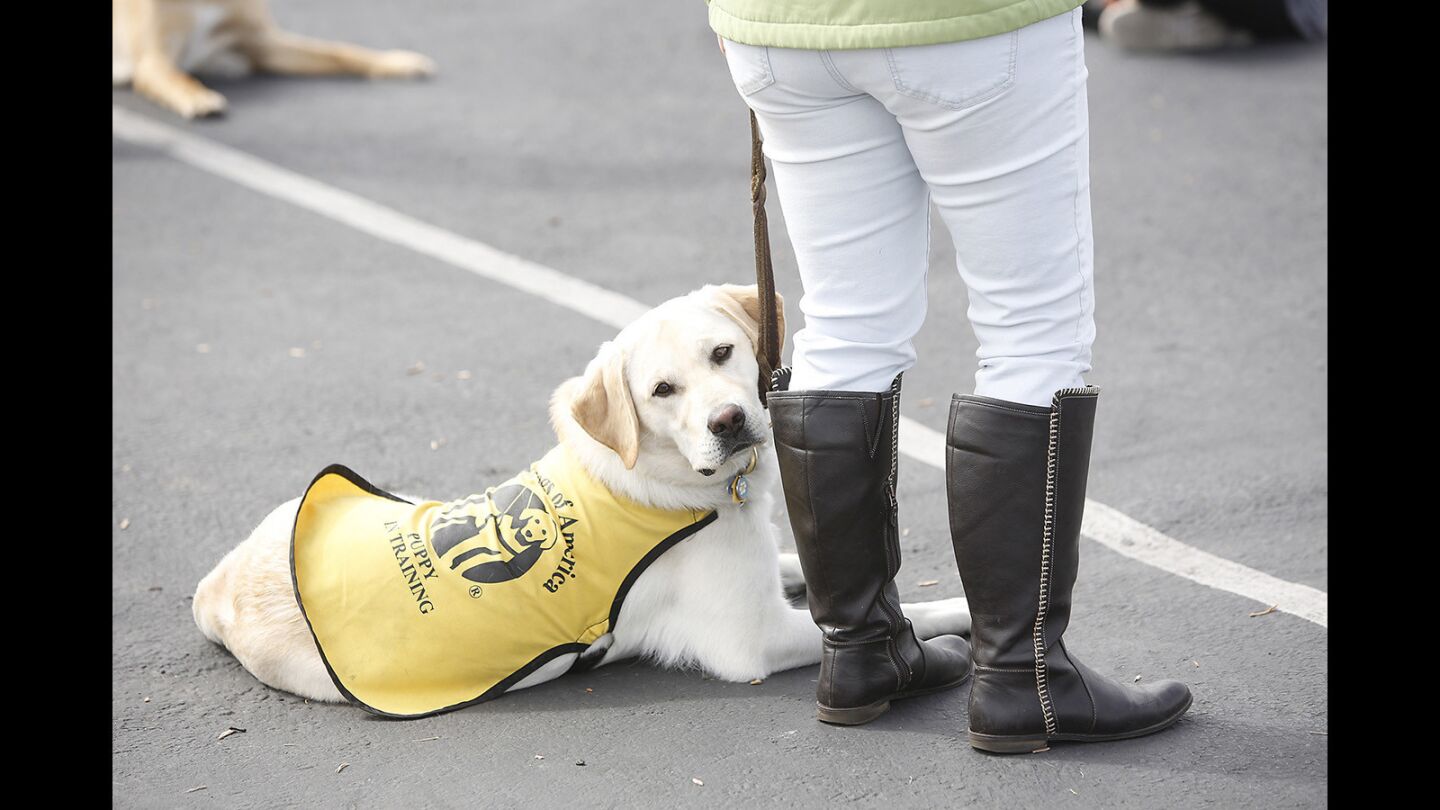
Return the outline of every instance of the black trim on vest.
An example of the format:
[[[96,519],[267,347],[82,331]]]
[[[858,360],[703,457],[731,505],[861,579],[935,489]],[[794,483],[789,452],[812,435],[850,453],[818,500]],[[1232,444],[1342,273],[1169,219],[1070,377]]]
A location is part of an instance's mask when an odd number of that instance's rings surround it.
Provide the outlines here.
[[[582,668],[577,666],[580,661],[579,655],[593,645],[575,642],[558,645],[541,653],[525,665],[475,698],[434,710],[413,714],[397,714],[378,709],[361,701],[346,688],[335,673],[319,642],[304,606],[295,572],[295,530],[299,517],[298,508],[296,518],[292,526],[290,549],[290,577],[296,601],[324,665],[338,691],[350,702],[377,716],[393,719],[417,719],[460,709],[496,698],[541,667],[563,654],[577,653],[577,662],[566,672],[589,670],[605,656],[599,656]],[[706,516],[663,539],[636,564],[619,587],[609,613],[609,632],[613,632],[623,600],[636,580],[662,553],[716,520],[719,512],[711,511]],[[328,474],[338,475],[370,494],[409,504],[414,503],[376,487],[349,468],[340,464],[331,464],[313,478],[301,499],[301,508],[315,484]]]

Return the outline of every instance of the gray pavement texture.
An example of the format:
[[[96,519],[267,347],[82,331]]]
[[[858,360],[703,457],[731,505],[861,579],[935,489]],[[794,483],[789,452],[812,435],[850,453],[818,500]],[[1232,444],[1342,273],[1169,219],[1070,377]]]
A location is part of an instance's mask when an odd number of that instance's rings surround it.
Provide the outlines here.
[[[113,148],[113,802],[124,807],[673,806],[858,806],[1313,807],[1327,803],[1328,631],[1288,614],[1249,618],[1255,603],[1154,569],[1086,542],[1068,646],[1101,671],[1123,679],[1181,677],[1196,691],[1192,712],[1172,730],[1150,738],[1015,757],[983,756],[965,744],[965,690],[909,701],[864,728],[829,728],[813,719],[814,667],[779,674],[752,687],[626,662],[447,715],[410,722],[382,721],[350,706],[314,705],[264,687],[193,627],[188,599],[197,581],[277,503],[295,496],[325,463],[343,461],[385,488],[445,497],[509,475],[551,446],[544,406],[553,385],[579,371],[611,328],[116,139]],[[1126,54],[1089,41],[1099,335],[1091,381],[1102,387],[1090,495],[1193,545],[1288,580],[1327,589],[1327,47],[1294,45],[1184,58]],[[451,0],[355,4],[315,0],[276,8],[281,23],[301,32],[429,53],[443,72],[424,84],[261,78],[212,82],[231,100],[228,118],[188,125],[122,90],[114,103],[652,304],[710,282],[750,279],[746,117],[697,2],[476,4]],[[937,227],[919,364],[905,378],[909,415],[942,432],[950,392],[971,390],[975,348],[950,245]],[[903,595],[908,601],[959,595],[939,471],[902,463]],[[778,204],[771,207],[780,288],[792,303],[800,294]]]

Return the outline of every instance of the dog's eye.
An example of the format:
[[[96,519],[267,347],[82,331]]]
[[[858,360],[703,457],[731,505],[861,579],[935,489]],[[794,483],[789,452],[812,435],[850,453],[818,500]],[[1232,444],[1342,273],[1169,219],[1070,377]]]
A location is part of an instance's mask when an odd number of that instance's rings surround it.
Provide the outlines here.
[[[722,363],[729,359],[733,346],[727,344],[718,346],[712,351],[711,358],[714,362]]]
[[[665,397],[673,393],[673,387],[667,382],[662,381],[655,386],[653,393],[653,395],[659,397]]]

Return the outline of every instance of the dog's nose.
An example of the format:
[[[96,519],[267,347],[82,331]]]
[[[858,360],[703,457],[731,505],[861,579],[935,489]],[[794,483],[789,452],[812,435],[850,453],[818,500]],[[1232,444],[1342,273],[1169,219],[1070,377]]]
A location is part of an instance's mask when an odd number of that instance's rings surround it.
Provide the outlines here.
[[[731,404],[722,407],[712,414],[707,425],[712,434],[719,436],[732,435],[738,432],[745,422],[745,414],[742,408],[737,405]]]

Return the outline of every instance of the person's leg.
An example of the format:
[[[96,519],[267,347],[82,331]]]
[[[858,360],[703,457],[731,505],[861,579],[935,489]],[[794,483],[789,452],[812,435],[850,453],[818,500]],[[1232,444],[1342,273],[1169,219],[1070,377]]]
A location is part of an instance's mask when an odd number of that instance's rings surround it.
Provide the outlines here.
[[[1174,680],[1121,685],[1075,660],[1064,644],[1077,565],[1097,389],[1084,385],[1095,334],[1085,69],[1079,10],[1001,36],[944,45],[891,49],[885,77],[857,55],[851,62],[873,93],[898,117],[913,156],[955,241],[958,265],[970,292],[969,316],[980,345],[975,394],[954,397],[947,434],[947,488],[953,544],[971,613],[975,672],[970,701],[970,740],[977,747],[997,752],[1034,751],[1054,740],[1105,740],[1149,734],[1175,722],[1190,705],[1189,689]]]
[[[843,73],[860,77],[898,118],[910,153],[929,188],[954,243],[959,271],[969,289],[969,320],[979,343],[975,393],[1030,404],[1048,404],[1054,390],[1082,385],[1082,375],[1089,370],[1095,330],[1088,168],[1088,130],[1082,36],[1077,10],[999,36],[941,45],[890,49],[882,70],[863,52],[835,54]]]
[[[823,629],[822,663],[817,685],[817,715],[827,723],[866,723],[888,709],[891,700],[959,686],[970,674],[968,644],[957,635],[920,642],[900,606],[894,579],[901,561],[895,491],[900,374],[915,361],[911,340],[924,319],[928,229],[928,195],[893,117],[877,101],[838,80],[826,53],[766,48],[725,43],[734,83],[758,117],[805,291],[800,303],[805,323],[796,336],[788,389],[769,392],[767,399],[788,512],[805,581],[812,619]]]
[[[726,53],[740,91],[754,88],[745,101],[755,110],[805,292],[799,302],[804,324],[794,337],[791,388],[885,392],[896,375],[914,365],[913,338],[925,318],[929,228],[928,191],[909,154],[900,126],[878,101],[837,81],[824,52],[726,44]]]

